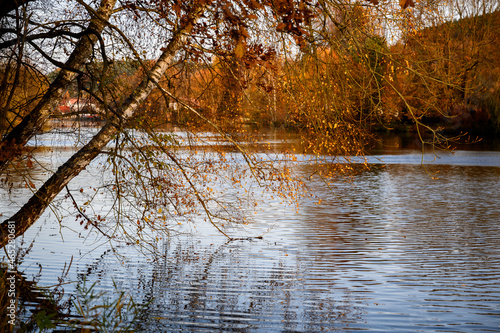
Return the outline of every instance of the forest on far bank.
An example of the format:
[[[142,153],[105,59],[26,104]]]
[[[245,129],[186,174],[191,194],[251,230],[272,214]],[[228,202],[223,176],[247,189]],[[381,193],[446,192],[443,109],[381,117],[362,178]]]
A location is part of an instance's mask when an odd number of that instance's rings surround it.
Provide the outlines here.
[[[451,134],[463,133],[487,135],[497,135],[500,127],[500,11],[446,22],[432,23],[426,28],[407,27],[413,23],[407,21],[404,32],[395,43],[389,43],[382,30],[369,18],[370,12],[360,5],[339,20],[344,24],[342,33],[326,26],[322,42],[311,44],[287,54],[279,53],[270,43],[265,47],[258,43],[245,45],[252,51],[219,53],[208,60],[203,58],[194,50],[171,66],[160,83],[207,118],[233,127],[237,124],[251,124],[258,127],[275,126],[298,130],[322,131],[324,123],[340,126],[334,119],[330,119],[325,109],[349,113],[348,118],[372,131],[414,131],[419,124]],[[92,105],[92,95],[79,88],[84,86],[88,92],[96,91],[104,83],[110,88],[109,101],[118,106],[140,81],[145,72],[144,66],[153,66],[154,60],[135,60],[115,61],[107,65],[108,74],[98,82],[83,79],[72,84],[54,115],[56,117],[70,117],[72,113],[63,107],[76,99]],[[6,67],[2,66],[1,73],[2,79],[1,100],[18,112],[9,112],[6,104],[1,106],[0,128],[6,129],[18,123],[56,76],[59,69],[44,76],[35,66],[22,66],[17,76],[19,87],[8,96],[6,87],[15,79],[12,75],[5,76]],[[159,89],[155,89],[140,107],[142,117],[156,124],[167,122],[182,125],[199,121],[188,112],[183,112],[184,106],[167,97]],[[102,70],[103,62],[94,62],[85,70],[98,72]],[[358,36],[345,38],[345,29]],[[91,112],[102,112],[95,108]]]
[[[271,45],[267,48],[259,48],[256,44],[253,50],[237,57],[232,54],[214,56],[210,62],[199,59],[195,53],[179,61],[170,68],[160,83],[207,118],[232,127],[242,124],[260,127],[274,126],[296,130],[321,129],[322,116],[318,117],[325,108],[345,109],[357,123],[362,123],[371,131],[411,132],[416,130],[415,116],[422,124],[449,134],[467,133],[486,136],[497,135],[500,129],[500,11],[442,23],[407,33],[392,45],[372,26],[366,12],[360,7],[346,23],[347,28],[352,25],[352,31],[360,34],[357,46],[348,42],[334,49],[326,42],[290,55],[278,54]],[[184,112],[184,106],[166,97],[159,89],[155,89],[140,107],[142,117],[155,124],[170,123],[180,125],[197,122],[189,112]],[[113,88],[112,102],[119,104],[140,81],[144,74],[143,63],[136,60],[112,62],[105,83]],[[96,89],[100,82],[90,82],[83,80],[68,90],[62,103],[77,99],[92,104],[92,97],[80,91],[78,86],[86,85],[89,90]],[[44,89],[43,80],[28,79],[41,74],[25,69],[21,76],[33,96]],[[72,116],[61,106],[55,117]],[[102,71],[102,62],[97,64],[87,70]],[[56,76],[57,70],[46,76],[49,82]],[[154,61],[146,59],[145,64],[152,66]]]

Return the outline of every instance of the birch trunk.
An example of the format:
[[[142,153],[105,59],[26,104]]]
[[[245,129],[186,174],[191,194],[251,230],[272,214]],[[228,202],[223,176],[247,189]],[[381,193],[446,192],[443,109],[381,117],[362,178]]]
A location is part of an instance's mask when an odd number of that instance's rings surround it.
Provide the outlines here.
[[[126,120],[132,116],[137,108],[147,97],[165,73],[173,58],[185,42],[194,24],[202,14],[207,5],[198,5],[191,13],[186,22],[175,31],[168,45],[148,75],[123,104],[113,122],[108,123],[82,148],[76,153],[57,170],[17,213],[0,225],[0,249],[8,243],[8,223],[15,222],[15,237],[20,236],[35,223],[52,201],[68,183],[90,164],[113,138],[118,131],[118,125],[121,121]]]
[[[20,154],[22,148],[34,134],[40,130],[59,103],[72,80],[77,76],[77,72],[72,70],[80,70],[84,64],[91,55],[93,51],[93,47],[97,40],[97,34],[101,34],[105,26],[107,21],[113,12],[116,0],[101,0],[100,6],[95,14],[91,19],[89,25],[84,34],[78,41],[71,55],[55,79],[39,102],[29,114],[4,138],[0,144],[0,171],[14,157]]]

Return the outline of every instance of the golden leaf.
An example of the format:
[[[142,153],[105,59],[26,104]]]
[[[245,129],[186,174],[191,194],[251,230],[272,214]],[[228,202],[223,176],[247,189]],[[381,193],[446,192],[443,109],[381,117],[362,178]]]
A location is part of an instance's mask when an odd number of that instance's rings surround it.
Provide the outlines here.
[[[237,44],[235,48],[235,56],[238,58],[242,58],[245,52],[245,45],[243,39],[240,39]]]

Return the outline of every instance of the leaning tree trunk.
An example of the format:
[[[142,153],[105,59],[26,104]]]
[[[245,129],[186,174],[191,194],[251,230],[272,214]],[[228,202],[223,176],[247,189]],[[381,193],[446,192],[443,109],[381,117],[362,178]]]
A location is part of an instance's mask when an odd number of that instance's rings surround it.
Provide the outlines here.
[[[102,0],[96,14],[92,16],[88,27],[82,34],[69,58],[42,98],[30,113],[4,138],[0,144],[0,171],[13,158],[21,153],[21,149],[28,141],[32,136],[40,130],[59,103],[72,80],[77,76],[77,73],[91,55],[93,51],[93,47],[112,13],[117,0]]]
[[[175,55],[185,42],[188,34],[192,29],[194,24],[202,14],[207,5],[198,5],[191,13],[188,19],[174,33],[172,38],[159,59],[143,81],[124,103],[117,113],[114,121],[106,124],[90,141],[59,168],[15,215],[0,224],[0,249],[8,243],[8,231],[9,223],[15,222],[15,237],[20,236],[35,223],[52,201],[68,183],[90,164],[113,138],[118,131],[118,123],[122,120],[130,118],[141,103],[145,100],[152,90],[158,83],[160,78],[164,75]]]

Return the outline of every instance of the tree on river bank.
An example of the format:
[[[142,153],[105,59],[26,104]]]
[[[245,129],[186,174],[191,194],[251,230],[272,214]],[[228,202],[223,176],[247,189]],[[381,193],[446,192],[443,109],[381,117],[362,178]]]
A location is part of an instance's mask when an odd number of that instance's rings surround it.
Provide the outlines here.
[[[86,227],[92,227],[111,240],[147,245],[147,232],[169,232],[171,222],[201,212],[222,234],[228,222],[245,219],[240,216],[242,202],[223,196],[228,189],[250,191],[256,184],[283,200],[294,199],[303,183],[291,175],[289,164],[294,159],[253,154],[246,145],[254,139],[243,124],[255,114],[269,114],[270,122],[277,123],[281,113],[298,132],[307,151],[317,155],[329,154],[338,165],[334,172],[350,171],[349,156],[362,156],[368,136],[367,129],[379,118],[385,123],[399,114],[387,105],[402,105],[424,141],[424,130],[430,132],[434,146],[447,141],[437,129],[426,123],[420,104],[415,104],[405,82],[410,74],[435,96],[445,87],[457,87],[456,80],[464,74],[451,71],[438,79],[425,68],[415,67],[415,61],[425,62],[421,55],[410,57],[405,51],[394,56],[387,43],[387,24],[403,23],[397,33],[415,30],[413,24],[428,25],[421,17],[428,9],[424,0],[413,10],[414,2],[407,0],[381,5],[376,1],[253,1],[206,0],[92,1],[77,0],[56,6],[44,1],[20,2],[13,12],[2,14],[2,34],[0,42],[2,69],[1,111],[5,134],[0,145],[0,167],[8,187],[8,175],[12,168],[33,166],[33,156],[26,148],[27,142],[42,129],[68,91],[99,104],[96,112],[103,119],[99,131],[38,188],[27,178],[26,185],[34,190],[33,196],[19,211],[1,224],[1,246],[8,241],[8,221],[15,223],[15,235],[20,236],[36,221],[62,190],[68,191],[65,200]],[[114,177],[109,183],[70,190],[69,182],[99,156],[108,156],[105,165]],[[155,130],[166,121],[149,110],[153,100],[163,100],[164,106],[174,107],[187,138]],[[91,215],[92,201],[79,202],[76,193],[107,191],[116,199],[112,214],[99,212]],[[43,68],[58,68],[54,79],[45,82],[37,93],[28,93],[30,88],[22,85],[29,73],[39,73]],[[446,114],[440,99],[428,99],[426,107]],[[208,142],[201,129],[213,132],[224,145]],[[134,77],[123,75],[124,63],[135,63]],[[237,162],[231,150],[242,154],[245,163],[236,170],[231,169]]]
[[[116,0],[103,0],[96,4],[77,0],[73,7],[54,7],[49,10],[44,2],[36,2],[20,5],[12,15],[5,15],[2,19],[6,28],[1,42],[4,58],[4,86],[14,94],[18,79],[9,80],[10,75],[16,76],[22,67],[31,64],[25,59],[39,55],[50,65],[60,67],[56,77],[42,94],[33,109],[26,114],[22,114],[11,108],[11,102],[3,105],[3,114],[12,113],[23,119],[18,123],[11,123],[1,145],[1,167],[4,173],[8,173],[14,159],[23,157],[28,168],[32,163],[30,154],[22,155],[23,148],[31,137],[41,130],[68,89],[76,83],[80,92],[100,102],[104,123],[99,132],[53,174],[18,212],[2,224],[2,246],[7,240],[7,223],[14,220],[17,237],[33,224],[68,183],[100,154],[108,155],[109,165],[115,178],[111,187],[117,199],[117,219],[126,218],[133,221],[134,231],[124,233],[135,240],[144,228],[156,230],[169,230],[166,222],[175,216],[193,214],[199,207],[219,231],[226,220],[231,219],[237,209],[219,200],[211,187],[203,186],[209,176],[220,179],[215,170],[225,170],[224,165],[230,163],[221,149],[201,162],[194,157],[194,152],[186,157],[177,153],[180,144],[174,135],[159,134],[153,130],[155,125],[145,114],[137,115],[136,110],[156,87],[164,98],[183,105],[193,118],[199,118],[244,155],[247,171],[255,181],[282,196],[292,195],[295,185],[288,173],[288,169],[244,151],[238,140],[242,140],[238,126],[226,126],[206,117],[159,83],[167,72],[178,69],[183,70],[187,60],[203,63],[215,57],[229,64],[225,76],[236,75],[231,86],[236,87],[242,82],[234,72],[245,61],[258,65],[264,61],[263,56],[269,48],[258,40],[263,37],[267,44],[280,37],[286,42],[280,52],[297,52],[306,47],[313,35],[307,28],[312,29],[316,8],[301,1],[296,2],[248,1],[239,2],[223,1],[154,1],[120,2],[121,7],[116,7]],[[130,89],[126,98],[113,92],[113,87],[120,83],[106,80],[115,61],[121,57],[134,59],[142,66],[143,76],[136,86]],[[91,225],[111,239],[116,237],[115,228],[104,230],[102,214],[88,218],[82,204],[72,201],[86,225]],[[231,95],[236,91],[229,91],[222,100],[220,110],[227,113],[235,102]],[[123,205],[137,207],[137,213],[133,217],[123,212]],[[143,55],[149,52],[158,55],[154,65],[146,61]],[[147,140],[132,136],[130,129],[136,129],[146,134]],[[226,181],[231,186],[240,186],[241,180],[232,176]],[[158,36],[158,40],[144,40],[144,32]],[[68,56],[65,63],[58,61],[66,52]],[[261,28],[267,24],[270,30],[262,34]],[[114,148],[106,148],[112,141]],[[130,146],[138,149],[129,152]],[[135,198],[132,203],[126,196]],[[80,22],[88,22],[85,28]],[[69,197],[73,197],[68,188]]]

